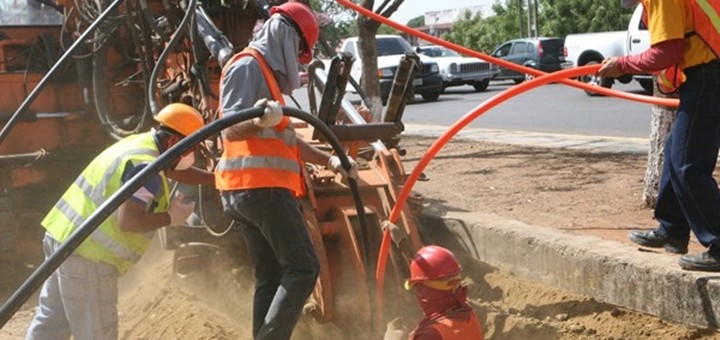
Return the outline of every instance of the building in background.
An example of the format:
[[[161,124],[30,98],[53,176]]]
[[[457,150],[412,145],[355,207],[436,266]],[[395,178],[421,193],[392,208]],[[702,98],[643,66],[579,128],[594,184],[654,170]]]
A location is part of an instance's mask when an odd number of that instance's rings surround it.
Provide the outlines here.
[[[473,16],[479,13],[485,18],[494,15],[491,4],[490,4],[435,11],[431,11],[424,13],[424,19],[425,25],[416,29],[428,34],[438,37],[450,30],[455,22],[463,18],[466,12],[470,12]],[[428,44],[423,40],[421,40],[416,37],[405,34],[401,34],[414,46],[423,45]]]

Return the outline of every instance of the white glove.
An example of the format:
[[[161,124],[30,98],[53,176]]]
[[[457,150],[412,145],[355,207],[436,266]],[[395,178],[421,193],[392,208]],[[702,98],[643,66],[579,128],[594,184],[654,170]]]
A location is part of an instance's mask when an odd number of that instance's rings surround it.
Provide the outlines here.
[[[170,217],[170,225],[183,225],[186,221],[190,214],[193,212],[195,204],[194,202],[188,203],[187,204],[183,202],[184,196],[180,193],[173,198],[167,211],[167,213]]]
[[[263,115],[259,117],[253,118],[254,125],[261,128],[265,128],[272,127],[280,123],[282,119],[283,115],[282,106],[276,101],[272,101],[265,98],[259,100],[255,103],[254,107],[264,107],[265,109]]]
[[[354,159],[349,156],[347,157],[351,165],[351,167],[349,171],[343,168],[339,156],[333,155],[328,159],[327,167],[333,171],[333,172],[341,174],[343,180],[350,178],[357,179],[358,175],[358,166]]]

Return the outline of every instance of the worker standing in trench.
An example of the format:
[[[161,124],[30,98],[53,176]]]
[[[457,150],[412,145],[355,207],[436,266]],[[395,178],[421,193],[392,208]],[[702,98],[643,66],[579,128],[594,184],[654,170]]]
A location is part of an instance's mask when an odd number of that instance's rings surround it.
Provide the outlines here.
[[[118,339],[117,279],[138,261],[148,247],[154,231],[162,226],[183,224],[193,209],[194,204],[184,204],[182,194],[171,199],[167,177],[193,184],[212,185],[214,178],[212,172],[190,167],[194,160],[192,149],[173,163],[164,171],[152,177],[95,230],[62,264],[45,282],[40,293],[40,302],[27,334],[27,340],[60,339],[94,340]],[[50,256],[105,201],[156,158],[186,136],[203,127],[203,118],[196,110],[186,104],[170,104],[161,110],[155,118],[159,125],[156,129],[128,137],[109,147],[93,160],[54,206],[42,222],[45,229],[44,248],[46,256]]]
[[[431,245],[424,247],[417,251],[410,262],[410,276],[405,283],[405,289],[414,291],[420,306],[425,316],[409,335],[409,340],[482,340],[484,336],[482,328],[472,308],[467,302],[467,292],[468,288],[463,282],[461,276],[461,267],[452,252],[443,247]],[[388,325],[388,331],[385,335],[385,340],[401,340],[406,338],[401,326],[393,323],[403,323],[397,319]]]
[[[282,94],[289,94],[300,86],[298,63],[308,64],[312,59],[312,50],[319,36],[318,22],[310,8],[303,4],[293,1],[271,8],[271,17],[267,20],[246,49],[232,57],[223,69],[220,87],[220,107],[222,116],[234,114],[253,105],[266,107],[262,116],[230,127],[222,132],[224,149],[222,157],[216,168],[216,186],[220,191],[225,212],[238,222],[255,269],[255,288],[253,306],[253,338],[258,339],[289,339],[319,274],[319,264],[300,209],[298,197],[304,196],[303,161],[324,165],[345,177],[357,177],[357,166],[351,158],[352,167],[348,172],[342,168],[339,158],[312,147],[297,136],[288,117],[284,117],[280,104],[284,103]]]
[[[720,271],[720,192],[713,175],[717,160],[720,143],[720,63],[717,56],[720,51],[720,35],[694,1],[678,0],[644,0],[643,4],[646,12],[643,16],[650,32],[651,48],[640,55],[610,58],[604,61],[598,75],[605,77],[617,77],[623,74],[658,72],[658,87],[666,92],[678,90],[680,102],[675,120],[665,145],[663,168],[660,179],[659,192],[654,212],[659,225],[656,229],[648,231],[632,231],[629,236],[632,241],[646,247],[663,248],[670,253],[687,254],[690,231],[694,232],[701,244],[710,249],[702,254],[680,256],[679,266],[687,270]],[[707,3],[710,18],[716,17],[720,6],[714,1]],[[638,4],[639,0],[622,0],[622,5],[629,8]]]

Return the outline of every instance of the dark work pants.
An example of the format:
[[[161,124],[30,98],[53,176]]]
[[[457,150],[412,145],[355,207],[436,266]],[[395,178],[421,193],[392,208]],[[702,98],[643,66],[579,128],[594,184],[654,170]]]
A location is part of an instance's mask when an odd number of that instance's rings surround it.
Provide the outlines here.
[[[687,81],[679,89],[680,103],[674,123],[665,145],[665,157],[660,181],[659,194],[655,209],[655,217],[660,222],[659,233],[675,238],[688,238],[691,229],[701,244],[720,254],[720,193],[713,175],[720,145],[720,61],[686,69]]]
[[[319,271],[319,264],[301,212],[299,208],[299,203],[290,190],[278,188],[263,188],[257,189],[222,192],[223,203],[226,212],[241,224],[241,231],[244,236],[250,256],[255,267],[255,288],[253,312],[253,335],[255,339],[289,339],[298,320],[307,299],[313,290]]]

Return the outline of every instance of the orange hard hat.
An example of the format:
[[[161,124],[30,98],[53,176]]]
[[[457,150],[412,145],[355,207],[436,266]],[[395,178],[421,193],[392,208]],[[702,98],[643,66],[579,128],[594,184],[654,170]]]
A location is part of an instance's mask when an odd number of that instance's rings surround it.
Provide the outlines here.
[[[300,32],[298,32],[305,41],[307,48],[308,49],[300,51],[299,61],[304,64],[309,64],[312,60],[312,51],[319,37],[319,24],[312,10],[307,6],[298,2],[291,1],[279,6],[272,7],[269,12],[272,14],[279,13],[292,20]]]
[[[412,287],[416,282],[453,278],[459,275],[461,271],[461,267],[457,261],[453,253],[447,249],[439,246],[426,246],[417,251],[410,262],[410,277],[406,283],[406,288]]]
[[[200,113],[192,107],[188,105],[180,103],[173,103],[164,107],[154,118],[161,125],[171,129],[184,136],[190,135],[191,134],[204,126],[204,122]]]

